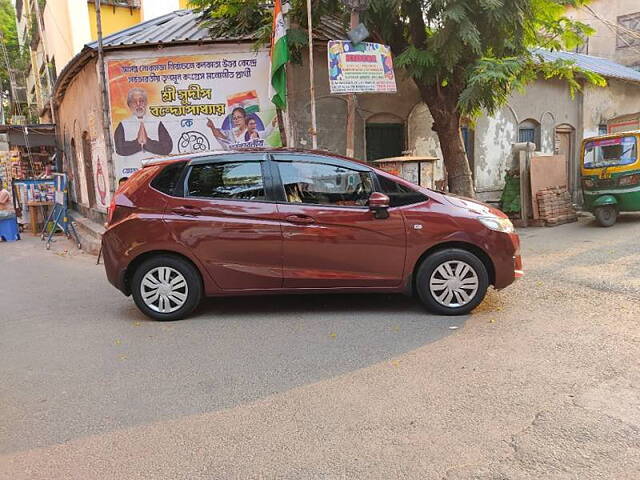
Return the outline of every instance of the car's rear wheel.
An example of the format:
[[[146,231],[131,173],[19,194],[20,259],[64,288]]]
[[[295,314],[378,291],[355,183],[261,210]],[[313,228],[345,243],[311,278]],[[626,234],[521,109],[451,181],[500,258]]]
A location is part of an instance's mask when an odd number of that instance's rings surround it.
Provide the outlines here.
[[[192,264],[181,258],[170,255],[159,255],[150,258],[141,263],[135,271],[132,278],[131,289],[134,300],[138,308],[146,315],[155,320],[168,321],[182,319],[193,311],[199,303],[202,295],[202,282],[198,271]]]
[[[416,280],[416,290],[420,299],[427,309],[433,313],[445,315],[462,315],[470,312],[481,303],[485,296],[489,283],[487,270],[483,262],[474,254],[465,250],[453,248],[438,251],[425,258],[417,271]]]

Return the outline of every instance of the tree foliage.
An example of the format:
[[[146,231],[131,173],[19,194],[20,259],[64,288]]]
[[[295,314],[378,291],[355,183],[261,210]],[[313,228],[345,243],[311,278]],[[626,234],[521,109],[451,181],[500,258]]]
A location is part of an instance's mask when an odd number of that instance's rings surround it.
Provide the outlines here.
[[[8,55],[9,66],[16,71],[23,72],[27,66],[26,53],[19,45],[16,21],[16,14],[11,0],[0,0],[0,32],[2,32],[2,37],[0,41],[3,41]],[[4,55],[0,52],[0,90],[3,94],[3,96],[7,95],[10,90],[9,75]]]
[[[368,10],[361,15],[374,40],[389,44],[396,55],[395,65],[406,71],[415,82],[434,119],[433,129],[438,135],[449,175],[450,188],[454,191],[473,196],[471,175],[459,132],[461,117],[475,117],[482,112],[493,114],[503,106],[514,91],[520,91],[537,78],[561,78],[567,82],[572,96],[584,80],[597,85],[605,85],[604,79],[598,75],[579,69],[574,63],[567,61],[546,62],[539,49],[572,50],[594,31],[587,25],[565,16],[567,6],[580,7],[588,0],[370,0]],[[239,35],[251,34],[260,43],[268,42],[271,28],[269,2],[258,0],[192,0],[209,24],[213,35],[235,33]],[[293,0],[290,16],[292,27],[289,40],[294,51],[305,43],[306,14],[306,0]],[[314,19],[328,13],[346,16],[347,12],[339,0],[313,0]]]
[[[259,0],[191,0],[190,5],[203,16],[204,24],[208,26],[213,37],[242,37],[249,36],[255,40],[256,48],[270,44],[273,1]],[[288,15],[290,26],[288,33],[288,42],[293,62],[300,63],[302,58],[301,51],[308,44],[306,0],[290,0],[291,9]],[[340,0],[312,0],[312,17],[314,24],[324,15],[341,15],[346,17],[346,13]]]

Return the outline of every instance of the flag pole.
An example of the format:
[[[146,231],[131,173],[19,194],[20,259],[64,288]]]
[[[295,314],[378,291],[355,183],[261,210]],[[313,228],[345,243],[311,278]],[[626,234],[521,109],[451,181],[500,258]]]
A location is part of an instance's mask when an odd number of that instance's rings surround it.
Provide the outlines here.
[[[315,151],[318,148],[317,137],[316,104],[315,99],[314,72],[313,41],[313,32],[311,8],[311,0],[307,0],[307,10],[308,32],[309,60],[309,71],[310,91],[311,123],[312,146]]]

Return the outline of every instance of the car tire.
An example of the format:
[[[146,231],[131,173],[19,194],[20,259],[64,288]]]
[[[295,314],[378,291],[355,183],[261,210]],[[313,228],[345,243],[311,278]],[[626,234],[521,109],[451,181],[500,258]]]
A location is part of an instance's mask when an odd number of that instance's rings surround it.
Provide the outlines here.
[[[142,313],[155,320],[162,321],[170,321],[182,319],[190,314],[198,305],[202,296],[202,281],[198,270],[188,261],[179,257],[170,255],[157,255],[142,262],[136,269],[132,277],[131,286],[132,295],[135,303]]]
[[[489,282],[487,270],[483,262],[474,254],[466,250],[455,248],[450,248],[435,252],[424,259],[417,270],[415,287],[420,300],[430,312],[442,315],[462,315],[467,314],[480,304],[485,297]]]
[[[598,207],[594,210],[594,214],[596,218],[598,224],[603,227],[609,227],[613,226],[616,222],[618,213],[616,207],[611,205],[604,206]]]

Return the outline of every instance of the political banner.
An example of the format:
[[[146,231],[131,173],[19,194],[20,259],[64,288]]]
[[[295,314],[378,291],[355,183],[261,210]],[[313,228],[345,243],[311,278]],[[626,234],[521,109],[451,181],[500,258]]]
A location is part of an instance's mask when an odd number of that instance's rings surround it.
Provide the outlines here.
[[[396,84],[391,52],[388,46],[376,43],[362,42],[354,46],[351,42],[347,41],[336,40],[328,42],[328,63],[331,94],[366,93],[396,93]]]
[[[128,176],[141,167],[141,160],[164,155],[180,153],[184,154],[214,150],[226,150],[251,147],[281,146],[281,142],[275,107],[268,98],[270,60],[267,51],[198,55],[178,55],[136,59],[114,60],[108,62],[108,74],[116,181]]]

